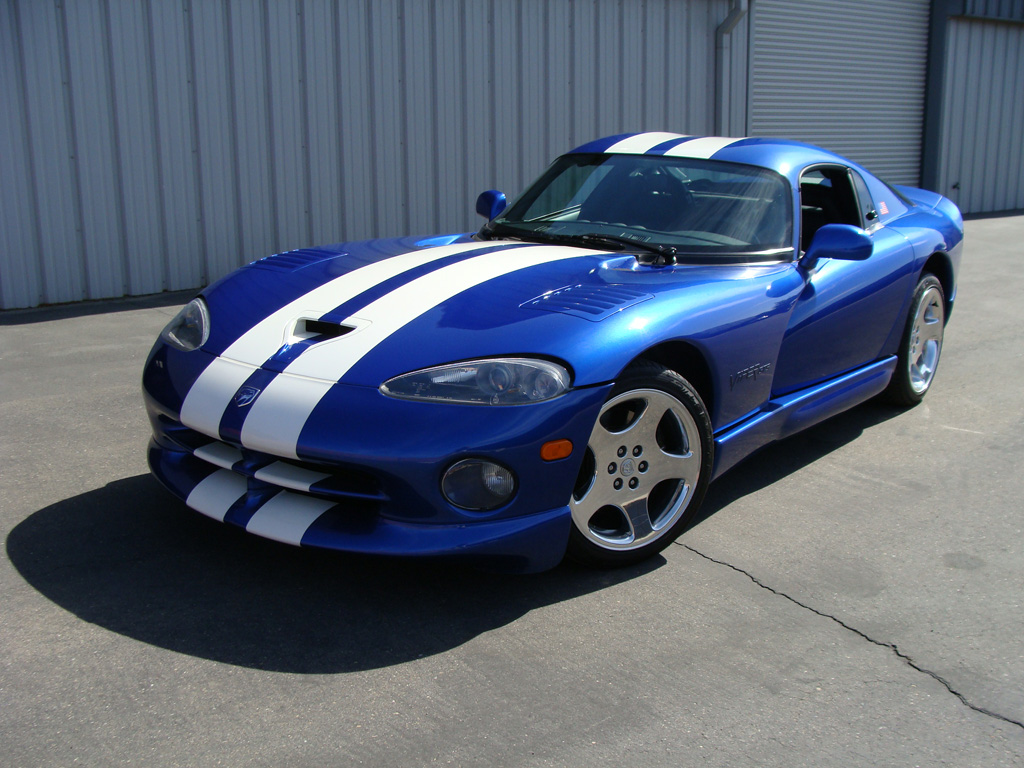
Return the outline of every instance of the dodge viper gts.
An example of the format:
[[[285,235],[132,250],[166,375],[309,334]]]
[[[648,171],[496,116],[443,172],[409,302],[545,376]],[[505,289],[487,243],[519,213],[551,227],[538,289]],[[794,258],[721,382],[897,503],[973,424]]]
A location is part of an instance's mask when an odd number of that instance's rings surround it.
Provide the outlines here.
[[[344,243],[280,253],[249,264],[203,290],[166,326],[146,362],[142,385],[153,432],[147,459],[157,480],[194,510],[257,535],[296,545],[375,554],[464,557],[498,569],[526,572],[551,568],[565,556],[600,567],[632,563],[658,552],[682,533],[712,481],[757,450],[879,394],[907,407],[921,401],[932,384],[954,298],[963,240],[962,217],[953,203],[932,191],[886,184],[857,164],[817,147],[786,140],[640,133],[595,140],[560,157],[511,204],[494,189],[481,194],[476,208],[488,221],[478,233]]]

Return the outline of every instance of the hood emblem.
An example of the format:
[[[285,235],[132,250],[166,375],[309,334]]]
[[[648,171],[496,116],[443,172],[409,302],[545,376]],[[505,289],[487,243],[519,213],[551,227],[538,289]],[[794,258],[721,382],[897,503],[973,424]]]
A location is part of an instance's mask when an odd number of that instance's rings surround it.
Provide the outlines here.
[[[250,386],[242,386],[234,397],[233,401],[237,407],[244,407],[250,405],[257,398],[262,389]]]

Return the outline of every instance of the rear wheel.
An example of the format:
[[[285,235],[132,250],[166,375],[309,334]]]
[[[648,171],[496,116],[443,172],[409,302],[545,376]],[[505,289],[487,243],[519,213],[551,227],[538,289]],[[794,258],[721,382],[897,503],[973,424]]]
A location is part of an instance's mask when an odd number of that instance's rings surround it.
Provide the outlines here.
[[[897,366],[886,392],[887,398],[898,405],[912,406],[921,402],[931,385],[938,365],[943,340],[945,320],[945,303],[943,289],[938,279],[930,274],[924,274],[918,284],[913,296],[902,341],[899,349]]]
[[[599,567],[631,564],[659,552],[681,533],[687,518],[700,504],[709,482],[713,456],[711,422],[700,396],[684,378],[660,365],[648,361],[629,368],[612,391],[595,424],[570,503],[573,523],[568,554],[575,560]]]

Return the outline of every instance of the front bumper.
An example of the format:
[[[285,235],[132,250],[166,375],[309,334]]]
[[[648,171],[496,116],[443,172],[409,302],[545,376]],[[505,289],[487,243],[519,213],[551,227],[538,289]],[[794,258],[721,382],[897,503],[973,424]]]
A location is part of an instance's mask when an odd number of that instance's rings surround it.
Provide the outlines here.
[[[525,573],[546,570],[558,564],[563,557],[569,533],[570,515],[568,506],[516,518],[445,525],[408,523],[380,516],[376,503],[356,500],[335,502],[315,495],[280,488],[210,464],[186,452],[168,450],[151,439],[148,456],[151,471],[164,486],[194,509],[215,519],[244,528],[251,533],[290,544],[359,553],[410,556],[453,556],[470,560],[494,570]]]
[[[553,401],[524,406],[494,407],[412,402],[388,398],[370,388],[337,384],[315,414],[315,428],[304,431],[298,459],[276,456],[246,447],[229,435],[207,435],[182,425],[177,411],[185,392],[169,393],[163,365],[144,376],[144,392],[153,430],[148,456],[151,470],[161,483],[193,509],[256,534],[287,543],[359,553],[410,556],[452,556],[475,560],[491,569],[515,572],[541,571],[555,566],[564,556],[571,525],[568,501],[589,435],[608,390],[607,386],[573,391]],[[484,513],[458,509],[447,502],[440,490],[441,475],[454,462],[467,457],[488,458],[513,469],[519,480],[519,492],[506,506]],[[551,463],[540,460],[540,448],[547,439],[569,438],[575,446],[571,457]]]

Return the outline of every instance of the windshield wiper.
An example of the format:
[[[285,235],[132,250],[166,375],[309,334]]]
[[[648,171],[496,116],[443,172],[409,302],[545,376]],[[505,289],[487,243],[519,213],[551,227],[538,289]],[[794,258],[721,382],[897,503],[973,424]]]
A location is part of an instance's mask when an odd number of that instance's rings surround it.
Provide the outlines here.
[[[483,239],[490,239],[494,237],[508,237],[517,240],[566,244],[577,244],[602,247],[621,246],[617,250],[633,250],[653,254],[657,257],[654,261],[654,265],[675,264],[677,249],[674,247],[651,243],[625,236],[597,233],[570,234],[521,229],[499,224],[494,226],[487,224],[477,234]]]
[[[585,233],[580,235],[569,235],[565,236],[588,244],[601,245],[615,244],[624,246],[624,250],[634,249],[654,254],[659,257],[653,263],[658,264],[676,264],[676,248],[655,243],[651,243],[624,236],[596,233]]]

